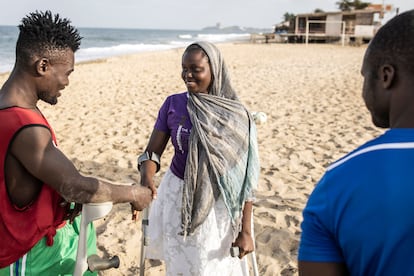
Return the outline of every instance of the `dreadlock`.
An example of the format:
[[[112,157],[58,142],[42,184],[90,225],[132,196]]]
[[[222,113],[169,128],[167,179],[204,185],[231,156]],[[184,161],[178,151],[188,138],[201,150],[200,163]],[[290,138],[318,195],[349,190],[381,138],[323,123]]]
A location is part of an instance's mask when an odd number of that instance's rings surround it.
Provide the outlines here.
[[[74,52],[79,49],[81,38],[78,32],[74,27],[70,25],[70,19],[62,18],[58,14],[54,15],[49,11],[41,12],[37,11],[30,14],[26,17],[22,19],[22,23],[18,26],[20,31],[16,46],[16,62],[23,66],[27,65],[33,56],[41,56],[50,57],[55,53],[69,48]]]

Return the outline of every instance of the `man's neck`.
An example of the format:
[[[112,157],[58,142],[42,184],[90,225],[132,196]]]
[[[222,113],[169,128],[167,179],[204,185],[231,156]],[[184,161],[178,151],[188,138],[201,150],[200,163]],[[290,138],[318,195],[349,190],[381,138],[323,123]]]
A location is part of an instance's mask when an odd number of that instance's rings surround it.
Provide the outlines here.
[[[0,91],[0,107],[4,108],[12,106],[18,106],[23,108],[27,108],[37,110],[37,105],[38,99],[36,94],[34,85],[31,84],[27,77],[16,74],[18,75],[12,73],[8,80],[4,84]]]

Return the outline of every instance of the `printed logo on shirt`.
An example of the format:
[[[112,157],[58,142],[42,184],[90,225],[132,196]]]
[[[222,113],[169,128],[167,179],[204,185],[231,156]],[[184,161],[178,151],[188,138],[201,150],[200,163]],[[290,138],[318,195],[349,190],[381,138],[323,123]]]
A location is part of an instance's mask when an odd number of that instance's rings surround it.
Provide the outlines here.
[[[182,115],[184,116],[181,116],[181,119],[178,127],[177,132],[176,138],[179,151],[183,154],[184,153],[182,139],[182,133],[189,133],[189,131],[188,129],[183,127],[184,124],[186,120],[186,116]]]

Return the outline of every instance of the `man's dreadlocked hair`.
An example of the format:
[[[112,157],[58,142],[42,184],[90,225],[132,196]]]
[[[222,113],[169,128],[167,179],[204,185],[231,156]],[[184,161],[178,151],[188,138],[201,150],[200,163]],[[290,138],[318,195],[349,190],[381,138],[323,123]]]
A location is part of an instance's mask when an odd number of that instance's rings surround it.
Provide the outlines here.
[[[16,46],[16,63],[26,67],[33,56],[37,56],[52,57],[57,51],[61,51],[69,48],[74,52],[79,49],[81,38],[78,32],[74,27],[70,25],[70,19],[62,18],[58,14],[54,15],[49,11],[41,12],[36,11],[36,12],[30,14],[26,17],[22,19],[22,23],[18,26],[20,31]]]

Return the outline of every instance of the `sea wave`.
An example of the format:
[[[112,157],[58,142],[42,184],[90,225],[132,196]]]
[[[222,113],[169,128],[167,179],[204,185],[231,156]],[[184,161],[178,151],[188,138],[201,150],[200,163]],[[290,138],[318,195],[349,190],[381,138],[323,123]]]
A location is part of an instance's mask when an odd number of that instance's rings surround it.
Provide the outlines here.
[[[87,61],[115,56],[138,53],[142,52],[168,50],[174,48],[183,48],[195,41],[208,41],[214,43],[219,43],[250,40],[250,33],[227,33],[221,30],[206,31],[182,30],[151,30],[129,29],[109,29],[87,28],[81,28],[80,31],[83,37],[81,47],[75,54],[75,61]],[[0,48],[3,50],[0,53],[0,73],[10,72],[13,68],[15,55],[14,50],[18,32],[17,28],[12,28],[5,26],[0,26]]]
[[[188,40],[192,41],[199,40],[203,40],[211,42],[218,42],[246,40],[250,39],[250,33],[200,33],[196,34],[182,34],[178,35],[178,38],[182,40]]]
[[[83,49],[79,49],[75,54],[76,61],[85,61],[116,56],[137,53],[142,52],[167,50],[172,48],[179,47],[179,46],[172,44],[121,44],[113,46],[105,47],[91,47]]]
[[[219,42],[234,41],[249,40],[250,38],[250,34],[246,33],[238,34],[234,33],[232,34],[198,34],[197,37],[199,40],[203,40],[208,41],[213,43],[215,42]]]
[[[194,37],[190,34],[182,34],[177,36],[181,39],[191,39]]]
[[[85,61],[109,57],[151,51],[160,51],[175,48],[185,47],[189,44],[196,41],[208,41],[213,43],[248,40],[250,38],[250,34],[197,34],[193,35],[189,34],[179,34],[176,40],[165,41],[164,44],[147,44],[143,43],[135,44],[122,44],[105,47],[92,47],[81,49],[76,52],[76,61]]]

